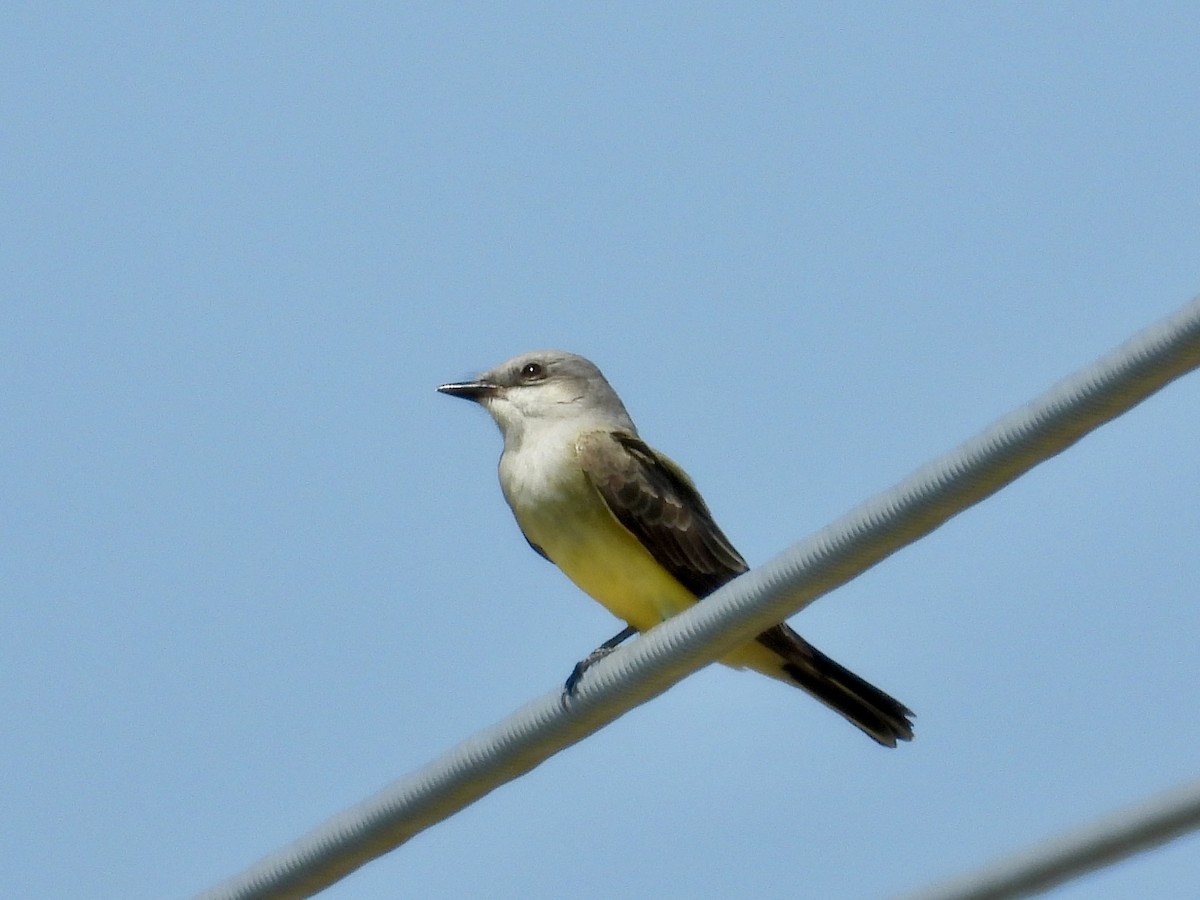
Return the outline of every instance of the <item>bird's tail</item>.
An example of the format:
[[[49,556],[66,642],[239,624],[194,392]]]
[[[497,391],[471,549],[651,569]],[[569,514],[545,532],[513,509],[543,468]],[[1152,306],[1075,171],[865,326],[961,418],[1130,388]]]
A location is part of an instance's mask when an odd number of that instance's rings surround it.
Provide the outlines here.
[[[758,636],[757,642],[782,660],[776,661],[777,671],[767,673],[796,684],[848,720],[877,742],[887,747],[895,747],[898,741],[910,741],[913,736],[911,712],[906,706],[816,649],[788,626],[781,623]]]

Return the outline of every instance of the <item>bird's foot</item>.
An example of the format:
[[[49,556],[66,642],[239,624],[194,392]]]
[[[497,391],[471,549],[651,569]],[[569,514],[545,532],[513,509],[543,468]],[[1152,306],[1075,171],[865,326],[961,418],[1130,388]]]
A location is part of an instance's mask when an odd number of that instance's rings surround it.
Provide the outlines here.
[[[577,664],[565,682],[561,698],[563,708],[574,697],[577,688],[586,670],[594,664],[611,653],[620,644],[637,633],[637,629],[632,626],[628,626],[621,631],[603,643]]]
[[[564,704],[573,698],[584,674],[592,665],[613,652],[617,647],[602,645],[590,653],[582,660],[576,664],[564,684],[562,697]]]

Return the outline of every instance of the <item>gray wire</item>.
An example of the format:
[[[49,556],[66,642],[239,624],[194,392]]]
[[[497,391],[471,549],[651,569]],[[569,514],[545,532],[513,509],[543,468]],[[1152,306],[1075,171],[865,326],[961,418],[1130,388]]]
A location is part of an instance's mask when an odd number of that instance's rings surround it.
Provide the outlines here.
[[[201,895],[204,900],[308,897],[578,741],[774,623],[780,621],[995,491],[1200,364],[1200,300],[1196,300],[952,451],[764,565],[734,580],[683,614],[674,617],[591,667],[571,703],[564,707],[557,690],[537,700],[228,881]]]
[[[905,900],[1007,900],[1035,895],[1092,870],[1112,864],[1142,851],[1156,847],[1200,827],[1200,780],[1160,795],[961,878],[950,880],[908,896]]]

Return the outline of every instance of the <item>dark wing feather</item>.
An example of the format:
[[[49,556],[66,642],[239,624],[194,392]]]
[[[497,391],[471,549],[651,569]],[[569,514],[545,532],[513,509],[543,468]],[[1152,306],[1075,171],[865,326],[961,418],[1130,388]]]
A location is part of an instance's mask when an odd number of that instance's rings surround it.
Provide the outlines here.
[[[703,500],[681,468],[629,433],[597,431],[584,434],[577,443],[580,465],[613,514],[682,585],[701,598],[748,569],[745,562],[717,526]]]
[[[700,598],[747,570],[747,565],[717,526],[703,500],[686,475],[675,464],[629,433],[596,431],[583,435],[576,444],[582,468],[613,514],[681,584]],[[759,635],[756,641],[779,655],[781,671],[793,682],[847,718],[875,740],[889,747],[912,738],[911,712],[905,706],[819,651],[782,622]]]

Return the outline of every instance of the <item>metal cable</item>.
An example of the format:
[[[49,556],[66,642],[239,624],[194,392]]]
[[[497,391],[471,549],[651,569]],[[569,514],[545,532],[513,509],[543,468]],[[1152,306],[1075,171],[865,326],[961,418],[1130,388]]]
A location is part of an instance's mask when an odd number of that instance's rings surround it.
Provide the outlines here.
[[[1200,827],[1200,780],[1162,794],[963,877],[949,880],[908,896],[905,900],[1004,900],[1032,896],[1085,873],[1112,864],[1142,851],[1154,848]]]
[[[226,882],[201,895],[204,900],[308,897],[552,756],[813,601],[992,493],[1200,364],[1200,298],[989,427],[984,432],[762,566],[734,580],[686,612],[672,618],[591,667],[573,700],[564,707],[558,689],[539,699]]]

